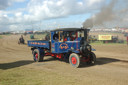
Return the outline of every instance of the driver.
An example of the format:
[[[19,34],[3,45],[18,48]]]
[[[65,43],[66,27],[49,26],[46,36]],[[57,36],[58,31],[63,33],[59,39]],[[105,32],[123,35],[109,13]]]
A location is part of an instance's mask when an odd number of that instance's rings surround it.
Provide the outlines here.
[[[71,40],[74,41],[76,37],[76,33],[75,32],[71,32],[70,35]]]
[[[19,39],[19,45],[20,43],[24,44],[24,39],[22,34],[21,37]]]

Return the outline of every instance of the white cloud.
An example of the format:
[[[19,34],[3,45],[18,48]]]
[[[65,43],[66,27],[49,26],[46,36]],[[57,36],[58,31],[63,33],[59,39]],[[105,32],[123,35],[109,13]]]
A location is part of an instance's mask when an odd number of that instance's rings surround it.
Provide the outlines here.
[[[21,17],[22,16],[22,12],[18,12],[14,15],[17,17]]]
[[[18,27],[17,25],[10,25],[10,27],[9,27],[11,31],[15,31]]]
[[[97,3],[101,3],[99,2],[103,1],[105,0],[88,0],[88,5],[91,6]]]
[[[0,24],[1,22],[5,24],[5,23],[9,25],[9,29],[13,29],[13,30],[17,28],[15,25],[19,26],[17,25],[21,24],[23,25],[30,24],[28,25],[32,24],[33,21],[35,23],[46,19],[60,18],[69,16],[74,15],[81,14],[85,13],[90,12],[95,9],[96,10],[100,8],[100,5],[97,6],[97,4],[101,4],[101,0],[84,0],[80,1],[74,0],[30,0],[28,3],[27,7],[22,9],[18,9],[9,11],[2,11],[2,15],[0,12]],[[4,8],[0,8],[1,9],[9,7],[14,2],[23,2],[26,0],[5,0],[5,2],[3,3],[7,3],[2,7]],[[32,27],[27,25],[26,27]],[[4,1],[4,0],[0,0],[0,1]],[[26,12],[28,13],[24,13],[24,11]],[[7,16],[9,15],[11,14],[11,16]],[[89,2],[89,6],[88,4]]]
[[[0,10],[4,9],[9,6],[11,5],[10,1],[8,0],[0,0]]]
[[[26,0],[0,0],[0,10],[3,10],[10,6],[15,2],[24,2]]]
[[[26,0],[13,0],[11,1],[20,2],[24,2]]]
[[[91,7],[91,6],[90,4],[88,8],[88,5],[86,5],[87,3],[83,1],[79,1],[79,2],[76,0],[57,0],[59,1],[53,0],[43,0],[45,1],[39,0],[31,0],[28,5],[28,10],[29,14],[25,15],[24,18],[26,19],[30,18],[29,19],[37,21],[41,19],[46,19],[55,18],[68,16],[78,14],[85,13],[91,11],[92,8],[95,9],[95,8]],[[100,3],[100,0],[96,1],[97,0],[88,0],[91,2],[88,2],[94,6],[94,3]]]

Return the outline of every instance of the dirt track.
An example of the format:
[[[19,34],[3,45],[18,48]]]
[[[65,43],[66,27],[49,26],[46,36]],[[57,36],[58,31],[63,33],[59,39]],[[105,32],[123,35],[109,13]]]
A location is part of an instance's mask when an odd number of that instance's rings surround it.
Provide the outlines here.
[[[73,79],[70,80],[72,81],[67,83],[64,79],[65,82],[62,83],[62,85],[85,85],[128,85],[128,46],[126,45],[93,45],[93,49],[94,47],[97,51],[95,52],[97,57],[97,60],[96,65],[92,66],[84,66],[80,68],[73,68],[69,63],[58,61],[60,60],[54,60],[53,58],[49,57],[45,57],[45,58],[44,62],[36,63],[33,62],[31,51],[29,47],[26,46],[28,45],[19,45],[18,46],[17,41],[20,36],[18,35],[13,35],[9,36],[5,36],[1,39],[0,40],[0,73],[10,69],[15,69],[15,68],[19,69],[23,69],[23,68],[27,69],[31,69],[31,71],[37,70],[38,71],[45,71],[49,73],[54,73],[61,76],[60,77],[60,78],[64,76],[64,78],[68,77]],[[59,79],[55,81],[60,83]],[[0,77],[2,77],[1,74]],[[51,75],[53,74],[48,74]],[[55,84],[50,84],[53,85]],[[52,79],[51,80],[52,82]]]

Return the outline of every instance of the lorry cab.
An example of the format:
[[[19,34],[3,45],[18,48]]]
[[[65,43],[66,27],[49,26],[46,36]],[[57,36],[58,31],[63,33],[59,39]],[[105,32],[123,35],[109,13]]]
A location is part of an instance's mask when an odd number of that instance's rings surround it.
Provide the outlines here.
[[[83,37],[84,39],[84,29],[74,28],[69,28],[71,29],[67,28],[63,28],[65,29],[58,29],[51,31],[51,52],[54,53],[64,53],[71,52],[80,53],[81,41]]]

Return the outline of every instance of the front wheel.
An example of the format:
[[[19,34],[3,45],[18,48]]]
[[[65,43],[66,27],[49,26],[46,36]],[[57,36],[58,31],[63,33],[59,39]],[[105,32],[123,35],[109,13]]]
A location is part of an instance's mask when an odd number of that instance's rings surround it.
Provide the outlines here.
[[[92,64],[95,64],[96,62],[96,55],[92,52],[91,51],[92,60]]]
[[[80,65],[80,58],[78,54],[74,53],[72,53],[71,55],[70,53],[69,59],[69,63],[74,67],[78,68]]]
[[[90,54],[90,61],[87,62],[87,64],[92,64],[93,66],[96,62],[96,56],[92,51]]]
[[[39,62],[43,61],[44,55],[45,54],[38,51],[40,50],[36,49],[33,51],[33,58],[35,62]]]

